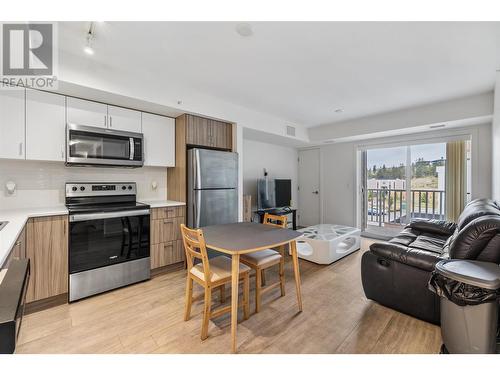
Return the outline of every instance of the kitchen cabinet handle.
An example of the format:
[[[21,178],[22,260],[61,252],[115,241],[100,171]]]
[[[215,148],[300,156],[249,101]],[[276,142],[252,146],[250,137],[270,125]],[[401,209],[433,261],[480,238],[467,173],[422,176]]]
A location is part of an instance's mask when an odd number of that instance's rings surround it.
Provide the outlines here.
[[[64,149],[62,149],[61,152],[61,159],[65,160],[64,159]]]
[[[112,116],[109,116],[109,126],[112,127]]]
[[[23,152],[23,142],[20,142],[19,145],[19,155],[22,156]]]
[[[107,117],[108,116],[104,115],[104,127],[107,127]]]

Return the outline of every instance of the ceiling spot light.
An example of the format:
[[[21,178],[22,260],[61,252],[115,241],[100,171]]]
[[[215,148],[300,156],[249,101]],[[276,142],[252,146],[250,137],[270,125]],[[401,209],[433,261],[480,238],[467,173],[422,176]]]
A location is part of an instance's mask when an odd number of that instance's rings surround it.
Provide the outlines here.
[[[88,45],[84,47],[84,52],[89,55],[94,55],[95,52],[94,51],[92,47]]]
[[[241,36],[244,37],[248,37],[252,35],[253,35],[253,33],[252,26],[248,23],[238,23],[235,28],[237,33]]]
[[[344,112],[344,109],[342,108],[338,108],[334,110],[334,112],[339,114]]]
[[[95,39],[94,22],[91,22],[86,36],[86,44],[84,48],[83,49],[86,54],[90,55],[94,55],[95,52],[92,46],[94,39]]]

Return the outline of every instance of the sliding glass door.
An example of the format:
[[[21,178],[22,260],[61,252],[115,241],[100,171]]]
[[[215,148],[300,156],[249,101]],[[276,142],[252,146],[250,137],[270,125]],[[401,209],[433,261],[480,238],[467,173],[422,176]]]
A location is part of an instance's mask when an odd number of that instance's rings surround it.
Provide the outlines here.
[[[447,143],[433,143],[368,149],[362,152],[362,205],[361,220],[362,230],[367,233],[385,237],[391,236],[400,231],[402,227],[415,218],[445,219],[446,205],[446,164]]]

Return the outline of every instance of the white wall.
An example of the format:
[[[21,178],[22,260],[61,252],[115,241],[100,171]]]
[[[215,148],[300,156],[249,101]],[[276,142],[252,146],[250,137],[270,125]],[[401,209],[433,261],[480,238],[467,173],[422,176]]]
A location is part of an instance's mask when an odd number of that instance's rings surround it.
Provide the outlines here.
[[[424,139],[428,137],[446,137],[456,135],[470,134],[472,138],[472,198],[491,197],[491,162],[492,158],[491,137],[491,124],[483,125],[450,131],[436,131],[431,133],[408,136],[374,140],[370,142],[350,142],[327,145],[321,147],[322,168],[321,172],[322,176],[321,196],[323,207],[323,222],[357,226],[357,162],[357,154],[359,146],[370,144],[380,144],[406,140]]]
[[[61,52],[58,78],[60,82],[60,92],[91,99],[86,93],[88,88],[105,92],[111,95],[121,95],[124,101],[128,97],[126,103],[114,102],[114,104],[128,106],[132,105],[134,99],[148,102],[152,105],[164,106],[177,110],[182,113],[187,112],[220,119],[236,123],[242,126],[266,132],[287,138],[291,138],[286,135],[286,126],[290,125],[296,127],[296,139],[308,142],[308,131],[304,126],[270,114],[261,112],[211,96],[203,94],[191,88],[177,86],[170,82],[166,83],[146,74],[133,76],[125,74],[110,66],[99,66],[98,70],[94,66],[82,64],[82,58]],[[104,94],[99,99],[108,102]],[[67,87],[72,87],[71,92],[67,91]]]
[[[370,134],[375,136],[378,133],[384,133],[396,130],[400,132],[407,128],[413,128],[426,125],[447,123],[462,122],[467,119],[471,120],[487,116],[491,116],[493,112],[493,92],[486,93],[417,107],[409,108],[403,110],[385,113],[333,124],[327,124],[309,129],[309,135],[311,142],[332,139],[339,139],[353,137]]]
[[[0,209],[11,209],[29,207],[44,207],[64,204],[65,194],[64,187],[66,182],[136,182],[138,190],[138,200],[145,200],[166,199],[167,193],[167,185],[166,168],[154,167],[146,167],[134,169],[112,168],[99,168],[65,167],[63,163],[55,162],[42,162],[19,160],[0,160]],[[5,189],[5,183],[10,180],[14,181],[17,185],[17,190],[13,196],[8,195]],[[152,189],[151,184],[155,180],[158,185],[157,190]]]
[[[263,177],[263,169],[266,169],[270,178],[287,178],[292,180],[292,206],[297,207],[298,160],[298,150],[292,147],[288,147],[246,139],[243,139],[243,150],[244,154],[243,163],[243,193],[246,195],[252,195],[252,206],[256,208],[257,202],[257,180]]]
[[[493,168],[492,195],[493,199],[500,201],[500,71],[497,71],[495,92],[494,111],[494,116],[492,130],[493,163],[492,168]]]

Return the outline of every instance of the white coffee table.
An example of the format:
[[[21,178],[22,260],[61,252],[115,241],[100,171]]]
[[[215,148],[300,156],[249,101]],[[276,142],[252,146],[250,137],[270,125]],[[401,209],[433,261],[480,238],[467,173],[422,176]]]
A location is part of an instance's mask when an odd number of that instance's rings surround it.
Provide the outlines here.
[[[298,257],[319,264],[330,264],[352,253],[360,248],[360,229],[341,225],[327,224],[319,224],[297,230],[304,235],[297,240],[297,247]]]

